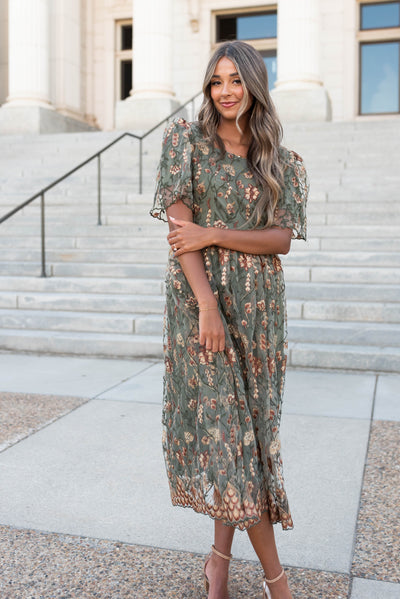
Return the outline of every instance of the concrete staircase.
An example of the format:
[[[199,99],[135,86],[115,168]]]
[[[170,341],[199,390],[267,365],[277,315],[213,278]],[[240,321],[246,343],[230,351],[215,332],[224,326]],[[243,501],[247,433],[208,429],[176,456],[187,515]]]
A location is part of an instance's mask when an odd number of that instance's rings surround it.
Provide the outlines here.
[[[148,216],[154,185],[154,174],[160,149],[161,129],[145,142],[145,194],[137,195],[137,146],[133,140],[125,140],[108,151],[102,160],[103,226],[97,225],[95,164],[89,165],[46,195],[47,278],[40,278],[39,205],[37,201],[0,226],[0,349],[63,354],[132,357],[160,357],[165,265],[168,247],[165,238],[167,226]],[[286,127],[286,144],[303,155],[310,174],[311,192],[308,211],[309,242],[293,242],[291,252],[284,260],[287,287],[290,347],[289,362],[292,366],[353,369],[395,372],[400,370],[400,172],[397,167],[400,133],[400,120],[300,125]],[[45,184],[117,137],[118,132],[0,138],[0,215],[27,198]]]

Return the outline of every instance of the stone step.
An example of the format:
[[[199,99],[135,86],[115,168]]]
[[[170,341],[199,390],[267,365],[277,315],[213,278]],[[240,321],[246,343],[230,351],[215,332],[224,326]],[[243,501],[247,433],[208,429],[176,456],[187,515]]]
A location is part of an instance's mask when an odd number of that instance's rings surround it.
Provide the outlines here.
[[[320,242],[320,249],[326,251],[368,251],[372,249],[379,252],[400,252],[400,237],[394,238],[353,238],[349,237],[347,238],[318,238]]]
[[[372,251],[366,252],[353,252],[349,254],[345,252],[337,251],[321,251],[317,252],[311,251],[306,252],[291,252],[282,258],[283,263],[289,265],[304,265],[317,266],[321,265],[328,266],[333,266],[346,264],[350,262],[352,266],[364,266],[368,267],[373,266],[389,266],[393,268],[400,267],[400,253],[390,252],[378,252]]]
[[[162,340],[160,335],[100,334],[102,333],[54,331],[50,336],[47,331],[8,329],[0,329],[0,350],[56,354],[123,357],[162,358]],[[377,348],[372,346],[300,343],[289,344],[288,364],[295,367],[341,369],[367,370],[387,372],[398,372],[400,368],[400,348],[394,347]]]
[[[308,226],[310,236],[315,237],[344,239],[361,238],[369,239],[376,238],[398,238],[399,227],[388,224],[384,226],[364,225],[357,226],[356,224],[335,226],[336,225],[326,226],[322,226],[311,222]]]
[[[155,223],[160,224],[159,220],[151,218],[149,213],[150,205],[142,213],[133,208],[128,211],[121,210],[112,215],[112,210],[103,210],[101,218],[101,222],[105,230],[109,226],[114,228],[120,226],[128,225],[133,226],[152,227]],[[63,225],[64,232],[68,230],[70,226],[74,227],[85,222],[88,228],[92,228],[97,227],[97,214],[93,208],[86,212],[80,211],[68,213],[64,210],[55,214],[46,213],[46,231],[52,234],[53,227]],[[22,226],[29,227],[34,235],[39,235],[40,229],[40,214],[35,215],[29,214],[22,214],[15,217],[13,221],[9,220],[3,223],[2,231],[7,225],[14,226]],[[335,216],[321,213],[312,215],[309,219],[308,225],[309,237],[317,237],[314,232],[316,227],[324,227],[324,229],[331,225],[330,216]],[[379,218],[372,214],[364,221],[369,223],[373,218],[378,226],[386,228],[394,228],[397,218],[391,215],[385,216],[380,215]],[[353,220],[354,228],[357,230],[361,229],[364,223],[362,219],[352,219],[350,214],[349,219]],[[340,224],[340,222],[334,222],[332,225]],[[346,233],[345,231],[339,234],[342,236]],[[364,236],[356,234],[357,237]],[[342,220],[344,223],[349,221]],[[341,219],[334,219],[340,221]]]
[[[364,195],[364,199],[341,187],[330,193],[325,192],[326,184],[324,179],[320,184],[314,179],[307,206],[309,214],[313,215],[322,211],[341,214],[349,212],[359,216],[365,213],[380,213],[385,214],[394,210],[393,204],[390,200],[391,195],[385,190],[378,202],[375,194],[371,194],[373,201],[368,201],[368,197]],[[47,193],[45,200],[46,212],[58,211],[62,206],[65,211],[75,212],[78,207],[82,211],[88,211],[97,205],[97,189],[88,182],[83,186],[75,186],[70,184],[60,189],[55,188]],[[102,181],[101,203],[103,208],[113,210],[118,209],[127,210],[133,206],[139,211],[151,206],[153,202],[154,190],[140,194],[132,192],[132,182],[129,178],[128,183],[123,183],[120,176],[115,182],[111,183],[106,180]],[[18,193],[14,185],[13,192],[7,190],[5,194],[0,194],[0,207],[5,213],[7,207],[11,208],[21,203],[37,190],[32,186],[27,190],[23,189]],[[33,210],[40,211],[40,198],[36,198],[29,206]],[[347,192],[346,200],[341,196]]]
[[[119,263],[135,264],[140,263],[145,264],[149,264],[165,263],[168,255],[168,250],[166,246],[165,249],[128,250],[118,249],[120,250],[105,249],[91,250],[73,249],[66,251],[61,251],[54,249],[48,249],[46,252],[46,258],[47,262],[66,262],[75,263],[84,262],[121,264]],[[16,262],[29,261],[34,261],[39,263],[41,255],[40,250],[10,248],[3,250],[1,258],[3,262],[8,261]]]
[[[156,313],[163,313],[165,300],[162,295],[115,294],[85,293],[65,293],[35,292],[23,291],[19,292],[7,291],[0,291],[0,308],[12,308],[34,310],[49,310],[103,312],[140,312],[145,314]]]
[[[164,291],[164,287],[163,278],[128,278],[94,277],[90,278],[76,277],[47,277],[3,276],[0,276],[0,291],[27,291],[61,293],[100,293],[146,295],[161,295]]]
[[[291,342],[325,344],[376,346],[381,348],[390,347],[400,347],[400,325],[391,323],[353,322],[347,322],[325,321],[322,323],[319,321],[310,321],[295,319],[288,320],[288,337]]]
[[[22,291],[18,292],[10,291],[0,291],[0,308],[13,309],[68,311],[107,312],[134,312],[144,314],[162,314],[164,309],[164,295],[81,293],[61,293]],[[288,318],[323,321],[327,320],[344,322],[349,321],[395,323],[400,323],[400,303],[390,302],[375,302],[337,301],[327,300],[323,301],[291,299],[287,301]]]
[[[97,208],[93,207],[86,211],[75,212],[67,213],[63,210],[54,211],[51,213],[47,212],[45,217],[46,229],[50,229],[55,225],[63,224],[66,228],[72,225],[80,224],[84,223],[88,226],[97,226]],[[157,221],[149,215],[150,205],[148,210],[142,214],[134,212],[132,207],[131,214],[124,215],[118,214],[113,215],[103,211],[101,219],[103,225],[146,225]],[[40,220],[40,212],[32,213],[31,206],[22,210],[23,211],[9,218],[13,220],[13,224],[36,226],[39,232]],[[2,225],[11,221],[7,220]],[[323,220],[319,216],[318,220]]]
[[[164,293],[164,272],[160,272],[158,277],[153,279],[149,278],[93,277],[58,277],[16,276],[6,275],[0,276],[0,291],[27,291],[61,293],[84,293],[153,295],[159,295]],[[369,302],[400,302],[400,286],[393,284],[388,285],[325,283],[303,282],[291,281],[290,276],[286,276],[286,291],[288,299],[309,300],[364,301],[367,297]]]
[[[396,285],[400,284],[400,269],[364,267],[313,267],[284,265],[285,281],[304,282],[310,281],[312,282],[356,284],[391,284]],[[46,262],[47,276],[66,277],[136,278],[164,278],[166,260],[157,264],[110,264],[78,262],[74,263],[58,262]],[[24,276],[28,275],[40,277],[41,273],[41,267],[39,262],[4,262],[0,263],[0,275]]]
[[[97,214],[97,196],[90,194],[80,193],[69,197],[65,197],[57,201],[50,198],[45,202],[45,213],[49,218],[58,216],[62,211],[64,217],[78,213],[84,215]],[[114,201],[109,201],[103,197],[101,203],[102,213],[119,214],[131,216],[138,215],[147,215],[153,203],[153,199],[131,202],[119,189],[117,194],[114,190]],[[40,212],[41,208],[40,203],[40,198],[27,206],[22,210],[34,212]]]
[[[163,249],[168,248],[166,237],[168,231],[167,227],[161,229],[151,226],[136,227],[127,233],[118,233],[118,228],[113,227],[110,235],[108,227],[86,227],[87,235],[83,233],[79,235],[72,232],[70,237],[65,236],[66,227],[59,233],[52,230],[46,232],[46,248],[67,250],[74,249],[102,249],[106,247],[112,249],[135,249],[154,248]],[[395,239],[387,238],[363,238],[359,239],[351,238],[320,238],[315,237],[307,239],[307,242],[293,243],[291,251],[297,253],[312,250],[320,250],[330,252],[345,251],[370,252],[372,248],[377,253],[400,252],[400,238]],[[40,245],[40,237],[36,234],[32,234],[31,228],[26,228],[27,234],[23,236],[19,230],[17,235],[6,229],[1,231],[0,242],[0,248],[10,247],[11,239],[13,249],[37,249]]]
[[[146,249],[162,249],[166,250],[170,247],[166,238],[167,229],[164,236],[158,235],[152,237],[148,237],[141,234],[136,236],[132,235],[124,238],[112,236],[113,237],[94,237],[90,238],[82,237],[77,238],[73,237],[46,235],[46,249],[70,250],[79,249],[102,249],[106,248],[113,249],[135,249],[139,251]],[[34,236],[26,237],[12,237],[12,244],[13,249],[34,249],[40,247],[40,237]],[[10,237],[0,237],[0,249],[10,247]],[[314,245],[319,245],[316,241]]]
[[[98,249],[103,250],[107,248],[114,250],[119,249],[124,250],[137,249],[135,250],[150,249],[168,250],[169,246],[167,239],[168,228],[166,227],[161,230],[155,227],[151,227],[146,229],[143,227],[134,234],[132,230],[129,235],[114,235],[108,236],[107,231],[108,227],[104,227],[104,232],[102,236],[98,234],[90,236],[75,236],[67,237],[64,229],[64,235],[55,235],[53,231],[46,232],[46,249],[55,249],[67,251],[73,249]],[[0,248],[26,249],[34,250],[40,247],[40,236],[30,234],[25,236],[8,234],[0,237]],[[300,244],[294,244],[292,250],[298,252],[312,250],[319,250],[321,243],[320,239],[314,238]],[[366,248],[370,251],[370,245]]]
[[[131,241],[139,238],[145,240],[152,240],[153,244],[159,240],[161,244],[166,238],[168,231],[168,226],[154,227],[151,225],[139,226],[132,226],[127,233],[123,228],[120,232],[117,227],[99,227],[95,225],[86,226],[86,233],[79,230],[74,231],[73,226],[69,227],[67,225],[57,230],[47,228],[46,233],[46,246],[48,241],[53,244],[53,247],[62,247],[62,240],[66,241],[65,247],[76,247],[78,242],[93,244],[94,247],[104,239],[104,244],[119,244],[120,247],[128,246]],[[5,226],[0,231],[0,242],[2,246],[10,245],[11,239],[22,246],[26,239],[25,246],[35,248],[40,241],[40,231],[39,226],[34,227],[21,227],[13,229]],[[311,246],[320,245],[319,239],[309,241]],[[61,242],[52,241],[60,238]],[[306,244],[301,244],[301,247]]]
[[[0,329],[0,350],[31,352],[38,354],[45,353],[83,356],[145,358],[162,358],[162,342],[161,335],[143,335],[113,334],[66,331],[53,331],[50,336],[48,331],[9,329]]]
[[[369,237],[361,226],[357,232],[353,226],[350,231],[329,228],[311,224],[309,228],[309,238],[307,243],[294,241],[291,250],[296,252],[311,248],[322,249],[329,252],[342,251],[357,251],[364,252],[373,250],[379,253],[393,251],[399,253],[400,243],[397,227],[388,226],[377,229]],[[76,242],[83,243],[96,245],[98,241],[91,241],[92,239],[105,240],[105,243],[124,245],[124,239],[128,238],[134,240],[139,237],[144,239],[159,240],[163,243],[168,232],[167,224],[152,218],[149,222],[143,224],[110,226],[98,226],[92,223],[88,225],[67,223],[61,226],[59,224],[46,228],[46,240],[50,241],[54,238],[68,239],[69,248],[72,239]],[[40,229],[39,222],[27,224],[18,224],[11,226],[7,222],[0,226],[0,241],[3,247],[10,244],[10,237],[17,240],[21,238],[31,240],[32,248],[40,242]]]
[[[380,303],[368,302],[369,301],[360,302],[326,301],[303,301],[301,316],[306,320],[326,320],[343,322],[348,321],[397,323],[400,323],[400,302],[395,303],[391,302]]]
[[[308,343],[295,343],[290,347],[288,365],[299,368],[318,368],[350,370],[399,373],[400,369],[400,347],[386,347],[377,349],[375,346],[357,345],[316,344]]]
[[[358,267],[350,266],[316,266],[309,269],[309,280],[313,282],[322,282],[354,284],[366,283],[377,284],[400,284],[400,268],[381,267],[376,268],[365,266]],[[288,271],[288,267],[284,268],[286,274]],[[304,276],[304,270],[300,273]]]
[[[400,253],[390,252],[352,252],[350,257],[346,252],[322,251],[312,251],[294,251],[283,257],[282,263],[289,266],[304,266],[313,267],[322,266],[326,267],[331,266],[339,267],[351,260],[351,267],[390,267],[394,269],[400,268]],[[49,248],[46,253],[47,262],[71,262],[122,263],[165,263],[167,258],[169,246],[165,243],[164,248],[156,249],[91,249],[72,249],[65,251]],[[3,262],[10,261],[33,261],[40,262],[40,250],[28,249],[8,248],[3,250],[1,257]]]
[[[0,329],[10,329],[60,331],[91,332],[96,333],[162,335],[163,315],[146,315],[130,313],[118,313],[98,312],[92,313],[75,311],[27,310],[0,309]]]
[[[47,223],[64,223],[75,222],[81,220],[90,224],[97,224],[97,205],[94,201],[85,203],[81,201],[75,204],[45,206],[45,219]],[[133,223],[139,220],[144,223],[146,219],[151,219],[149,214],[152,204],[144,206],[139,206],[123,204],[112,204],[108,205],[102,205],[102,221],[111,220],[126,219],[125,223],[122,220],[122,224]],[[40,205],[32,204],[22,209],[18,215],[26,218],[25,222],[29,222],[29,219],[40,219]],[[2,210],[1,215],[5,214],[7,210]],[[15,215],[9,218],[16,218]]]
[[[168,229],[167,224],[151,217],[147,217],[135,223],[128,224],[124,223],[115,225],[104,224],[98,227],[96,218],[66,220],[62,225],[59,218],[56,222],[46,222],[46,237],[65,236],[106,237],[130,237],[136,234],[142,234],[146,237],[158,236],[162,237],[166,236]],[[360,244],[360,240],[371,241],[369,249],[375,249],[376,240],[398,240],[399,227],[392,224],[383,225],[378,227],[353,225],[329,226],[320,223],[308,222],[308,238],[312,241],[321,237],[324,243],[330,243],[330,239],[343,240],[351,249],[351,243]],[[0,225],[0,238],[7,238],[13,234],[17,237],[26,236],[38,237],[40,233],[40,223],[39,218],[22,218],[18,214],[15,220],[11,219]],[[292,248],[303,247],[305,243],[292,243]]]
[[[373,201],[361,201],[358,196],[354,197],[349,189],[346,201],[342,197],[328,196],[321,192],[310,192],[307,209],[311,221],[320,213],[338,216],[348,215],[356,222],[372,214],[376,218],[380,217],[383,219],[391,214],[398,217],[398,212],[387,194],[378,202],[375,196]],[[117,213],[131,215],[133,210],[138,214],[146,214],[153,203],[153,194],[145,194],[141,195],[128,193],[132,188],[131,184],[124,189],[118,182],[118,187],[102,193],[101,202],[103,213]],[[46,197],[45,210],[47,215],[52,216],[59,214],[60,210],[67,215],[76,213],[89,214],[97,210],[97,193],[89,188],[85,190],[76,190],[69,188],[67,193],[61,194],[56,197],[50,196]],[[6,196],[0,198],[0,206],[3,213],[27,199],[20,196],[14,199]],[[39,198],[30,204],[23,210],[37,212],[41,210]]]
[[[332,237],[343,238],[348,237],[365,238],[398,237],[398,217],[379,215],[376,220],[373,214],[358,218],[354,217],[350,222],[346,215],[328,215],[321,213],[310,216],[308,224],[308,237]],[[46,230],[50,233],[54,230],[69,230],[85,226],[91,229],[99,228],[97,224],[97,207],[92,207],[86,212],[66,213],[65,211],[53,213],[46,212]],[[129,214],[116,213],[112,214],[105,209],[102,213],[102,224],[104,228],[116,229],[120,227],[161,227],[167,228],[167,224],[150,216],[151,203],[142,213],[135,211],[133,207]],[[9,226],[11,230],[20,227],[29,229],[35,234],[39,235],[40,227],[40,214],[37,210],[34,214],[29,206],[0,225],[0,236]],[[371,221],[377,224],[370,225]]]
[[[315,202],[314,201],[311,193],[307,206],[307,213],[311,220],[313,220],[313,216],[320,213],[329,214],[348,214],[356,220],[363,214],[367,214],[377,216],[377,214],[388,215],[392,212],[398,216],[398,211],[392,202],[387,200],[383,202],[373,202],[367,203],[349,199],[347,202],[340,201],[334,202],[330,202],[326,199]]]
[[[124,313],[135,312],[143,315],[156,314],[162,315],[164,311],[165,299],[163,295],[153,296],[126,294],[122,295],[100,294],[56,293],[23,292],[0,291],[0,309],[35,310],[70,311],[91,312]],[[288,303],[288,316],[295,318],[301,318],[303,306],[302,302],[291,299]]]
[[[375,226],[385,225],[387,224],[392,226],[400,223],[400,212],[393,206],[391,212],[373,213],[366,211],[359,213],[351,211],[339,214],[326,214],[326,225],[345,225],[351,222],[357,223],[357,227],[364,224],[370,224],[372,219]],[[313,220],[313,216],[311,216],[309,220]]]
[[[0,276],[41,276],[41,264],[34,262],[0,262]],[[46,266],[46,275],[51,277],[52,271],[52,267],[48,263]]]
[[[122,237],[130,237],[138,234],[157,237],[163,234],[167,234],[168,228],[166,224],[156,219],[150,219],[146,225],[113,226],[109,225],[98,226],[96,223],[89,226],[79,223],[58,224],[54,223],[51,228],[46,230],[46,238],[63,236],[67,235],[75,238],[80,237],[90,238],[93,237],[103,238]],[[0,234],[1,238],[8,237],[31,237],[36,239],[40,235],[38,227],[35,231],[31,226],[36,223],[12,224],[12,219],[0,225]]]
[[[165,269],[165,263],[153,264],[129,264],[127,265],[91,263],[52,263],[46,262],[46,273],[48,277],[54,276],[77,277],[100,277],[105,278],[109,277],[116,278],[157,278],[164,277]],[[41,266],[39,262],[0,262],[0,275],[25,276],[41,276]],[[301,273],[297,276],[301,275],[306,276],[305,273]]]
[[[286,276],[286,294],[289,299],[306,300],[319,300],[328,301],[333,300],[338,301],[367,302],[387,302],[400,303],[400,285],[390,284],[387,285],[383,284],[378,285],[370,284],[360,284],[305,282],[288,281]]]
[[[327,201],[323,198],[315,198],[312,194],[308,201],[307,212],[310,223],[327,222],[332,225],[353,223],[355,227],[364,224],[370,224],[372,217],[375,224],[391,224],[391,219],[398,220],[399,214],[395,206],[387,202],[383,205],[379,202],[372,203],[355,201],[339,202]],[[64,221],[77,214],[88,219],[92,216],[97,217],[97,198],[81,194],[73,197],[65,197],[59,200],[49,199],[45,206],[46,219],[53,223],[61,214]],[[132,220],[136,217],[149,217],[149,211],[153,204],[153,198],[146,200],[130,199],[119,192],[117,197],[115,193],[108,199],[102,198],[101,208],[103,217],[107,216],[112,219],[116,216],[126,216]],[[40,202],[34,202],[23,209],[19,212],[27,218],[39,218],[40,208]],[[17,201],[5,200],[0,201],[0,215],[5,214],[27,198],[21,198]],[[326,217],[323,221],[322,216]]]
[[[163,318],[161,314],[104,313],[100,312],[93,313],[81,312],[42,310],[22,310],[0,309],[0,328],[7,329],[90,332],[119,334],[162,335]],[[400,347],[400,324],[325,321],[322,323],[291,318],[288,325],[289,338],[292,343],[299,342],[307,343],[349,345],[365,345],[381,347]]]
[[[59,192],[56,197],[51,190],[45,198],[45,208],[46,212],[63,209],[72,212],[79,208],[82,212],[84,208],[91,209],[97,206],[97,189],[93,189],[88,185],[86,190],[82,190],[76,191],[70,187],[65,189],[65,193]],[[104,190],[102,188],[101,203],[102,207],[108,209],[123,208],[127,209],[133,206],[139,210],[147,207],[152,204],[153,198],[148,199],[144,196],[137,196],[134,201],[129,196],[129,192],[132,188],[132,183],[125,189],[119,185],[114,187],[114,189]],[[0,197],[0,208],[3,213],[23,202],[27,197],[19,195],[13,198],[8,194]],[[33,210],[40,210],[40,197],[29,205]]]
[[[367,192],[365,191],[366,187],[363,189],[351,189],[347,187],[340,186],[336,186],[333,188],[326,188],[328,197],[328,202],[330,203],[351,201],[358,202],[365,202],[367,205],[372,202],[375,203],[386,202],[388,197],[396,198],[398,194],[398,186],[394,186],[389,189],[386,187]]]

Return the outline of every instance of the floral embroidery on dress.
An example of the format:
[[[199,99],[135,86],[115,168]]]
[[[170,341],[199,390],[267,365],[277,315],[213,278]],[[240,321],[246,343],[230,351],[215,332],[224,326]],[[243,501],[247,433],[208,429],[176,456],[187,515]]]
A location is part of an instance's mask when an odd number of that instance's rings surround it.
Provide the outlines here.
[[[254,255],[222,248],[210,247],[203,250],[204,264],[211,288],[217,300],[225,331],[226,347],[224,352],[212,353],[199,345],[198,304],[178,261],[170,251],[166,274],[166,301],[163,339],[165,362],[163,397],[163,449],[173,505],[188,507],[242,529],[257,524],[263,511],[268,511],[272,523],[280,522],[284,530],[293,526],[284,484],[279,431],[287,352],[285,287],[280,259],[274,255]],[[165,221],[167,207],[180,200],[192,210],[194,222],[200,225],[227,228],[245,227],[253,213],[260,191],[245,158],[222,152],[210,146],[197,123],[189,123],[180,117],[169,124],[164,135],[152,215]],[[306,221],[305,210],[308,191],[307,175],[301,157],[281,147],[285,186],[275,213],[274,226],[292,229],[294,238],[306,239]]]

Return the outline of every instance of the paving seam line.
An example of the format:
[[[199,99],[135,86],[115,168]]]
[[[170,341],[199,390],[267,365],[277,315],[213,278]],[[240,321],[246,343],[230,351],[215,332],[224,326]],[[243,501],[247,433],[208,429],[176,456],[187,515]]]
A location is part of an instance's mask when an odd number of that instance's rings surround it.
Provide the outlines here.
[[[375,375],[375,383],[373,393],[372,405],[371,406],[370,423],[368,435],[368,440],[365,453],[362,481],[360,488],[359,501],[358,503],[357,516],[354,529],[353,540],[353,545],[351,553],[350,567],[349,572],[349,586],[347,599],[351,599],[353,584],[353,576],[352,572],[357,540],[358,525],[361,507],[362,494],[366,472],[366,471],[371,439],[371,435],[377,391],[378,382],[380,374],[379,373]]]

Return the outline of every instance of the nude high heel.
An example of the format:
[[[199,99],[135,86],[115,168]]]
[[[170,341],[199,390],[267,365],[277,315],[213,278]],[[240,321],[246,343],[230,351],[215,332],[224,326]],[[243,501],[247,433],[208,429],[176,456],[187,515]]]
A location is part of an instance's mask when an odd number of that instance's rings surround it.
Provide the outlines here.
[[[263,599],[272,599],[270,591],[268,585],[276,582],[281,579],[285,572],[283,568],[281,572],[276,578],[269,580],[264,577],[263,586],[264,595],[263,593]]]
[[[204,581],[206,593],[208,594],[209,590],[209,582],[208,578],[206,574],[206,568],[209,561],[211,557],[211,555],[210,555],[205,562],[204,567],[203,573],[204,575]],[[214,545],[212,545],[211,550],[212,552],[220,557],[229,561],[232,559],[232,554],[228,555],[226,555],[220,552],[216,549]]]

